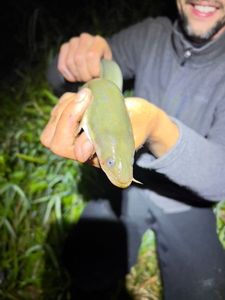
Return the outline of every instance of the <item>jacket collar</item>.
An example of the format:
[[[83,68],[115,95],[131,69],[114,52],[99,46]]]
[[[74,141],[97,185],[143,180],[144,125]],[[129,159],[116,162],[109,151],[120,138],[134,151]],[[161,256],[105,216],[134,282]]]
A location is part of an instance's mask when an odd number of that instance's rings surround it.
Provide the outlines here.
[[[192,44],[183,34],[180,28],[178,21],[177,20],[174,24],[172,36],[173,45],[178,58],[180,64],[183,65],[186,63],[195,67],[208,65],[213,64],[220,61],[221,63],[221,58],[223,55],[223,60],[225,60],[225,32],[217,39],[209,42],[201,47],[197,47]]]

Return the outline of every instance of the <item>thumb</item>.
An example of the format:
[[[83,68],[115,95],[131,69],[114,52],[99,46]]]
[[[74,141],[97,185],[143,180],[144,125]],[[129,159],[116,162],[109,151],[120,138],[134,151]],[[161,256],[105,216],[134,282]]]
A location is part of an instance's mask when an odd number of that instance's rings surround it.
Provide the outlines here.
[[[56,154],[67,158],[76,159],[75,154],[74,147],[74,143],[79,133],[80,129],[80,123],[85,112],[88,106],[92,100],[92,95],[90,89],[83,89],[75,96],[74,101],[69,102],[69,103],[61,114],[55,129],[54,135],[50,145],[50,149]]]

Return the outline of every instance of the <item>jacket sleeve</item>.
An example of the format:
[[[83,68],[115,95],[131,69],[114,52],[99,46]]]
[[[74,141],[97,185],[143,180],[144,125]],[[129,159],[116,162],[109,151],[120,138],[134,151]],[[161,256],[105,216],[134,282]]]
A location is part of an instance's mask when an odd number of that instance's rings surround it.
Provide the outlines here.
[[[172,181],[193,191],[203,198],[212,201],[219,201],[225,199],[225,148],[224,133],[223,133],[225,126],[225,114],[224,112],[223,122],[219,118],[212,128],[207,138],[202,136],[176,119],[173,120],[179,128],[180,132],[180,136],[176,145],[165,155],[157,159],[150,154],[144,153],[139,159],[137,163],[140,167],[150,169],[167,176]],[[222,143],[220,136],[224,138]]]

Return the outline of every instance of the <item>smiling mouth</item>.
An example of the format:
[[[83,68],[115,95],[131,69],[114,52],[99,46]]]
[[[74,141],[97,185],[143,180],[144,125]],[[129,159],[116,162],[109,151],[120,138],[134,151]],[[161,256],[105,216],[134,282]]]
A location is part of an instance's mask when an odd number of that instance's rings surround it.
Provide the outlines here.
[[[194,9],[200,13],[205,14],[209,14],[213,13],[217,10],[221,8],[221,3],[217,1],[195,1],[187,0],[186,3],[187,4],[191,5]]]
[[[201,13],[212,13],[216,11],[216,8],[215,7],[205,6],[195,5],[194,8]]]

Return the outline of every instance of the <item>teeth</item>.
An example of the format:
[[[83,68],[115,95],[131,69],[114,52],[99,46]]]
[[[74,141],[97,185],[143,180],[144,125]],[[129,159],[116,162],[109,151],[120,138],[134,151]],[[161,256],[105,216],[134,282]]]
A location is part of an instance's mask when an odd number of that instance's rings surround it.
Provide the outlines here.
[[[195,9],[202,13],[210,13],[215,11],[217,9],[215,7],[205,6],[195,5]]]

